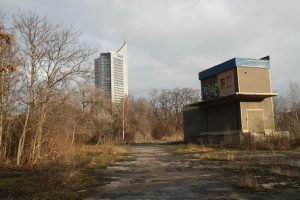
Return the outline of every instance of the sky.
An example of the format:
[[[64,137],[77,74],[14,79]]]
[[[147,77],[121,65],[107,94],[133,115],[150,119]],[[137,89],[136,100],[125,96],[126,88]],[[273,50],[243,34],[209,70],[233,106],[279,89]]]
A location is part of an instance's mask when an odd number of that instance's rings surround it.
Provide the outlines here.
[[[82,32],[83,39],[97,47],[98,52],[93,59],[97,57],[101,52],[115,51],[126,41],[128,45],[129,87],[129,93],[136,97],[147,97],[150,91],[154,89],[185,87],[200,89],[200,82],[198,78],[198,72],[228,60],[234,57],[260,58],[270,54],[271,60],[271,71],[273,90],[284,95],[291,81],[300,84],[300,14],[299,10],[300,1],[294,0],[279,1],[269,0],[253,0],[249,1],[235,0],[93,0],[0,0],[0,8],[9,17],[20,9],[25,11],[30,10],[42,15],[47,15],[50,21],[66,26],[71,26]]]

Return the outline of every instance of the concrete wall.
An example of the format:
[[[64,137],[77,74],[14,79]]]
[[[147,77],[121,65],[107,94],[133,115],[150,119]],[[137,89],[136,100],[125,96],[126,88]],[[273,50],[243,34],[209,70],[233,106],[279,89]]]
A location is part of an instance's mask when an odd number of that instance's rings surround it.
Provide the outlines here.
[[[219,85],[218,78],[215,74],[215,76],[212,76],[203,80],[201,80],[201,90],[202,98],[203,100],[207,100],[216,98],[220,97],[220,90]]]
[[[206,111],[203,107],[202,109],[198,107],[187,107],[183,113],[184,125],[184,134],[190,136],[195,135],[201,132],[207,132],[207,120]]]
[[[201,86],[202,96],[203,100],[216,98],[233,94],[237,91],[237,92],[260,93],[268,93],[272,92],[271,86],[271,82],[269,74],[270,72],[269,68],[249,67],[237,67],[218,74],[205,79],[201,80]],[[236,74],[234,73],[236,69]]]
[[[274,125],[274,121],[273,102],[272,98],[268,98],[260,102],[251,101],[245,102],[245,101],[240,103],[241,113],[242,131],[246,133],[247,132],[271,132],[275,129]],[[266,68],[261,68],[237,67],[238,83],[238,92],[261,93],[271,93],[272,91],[270,76],[270,69]]]
[[[184,134],[186,142],[194,140],[195,136],[200,137],[200,133],[205,133],[209,134],[212,132],[220,132],[221,136],[225,131],[231,131],[236,132],[241,129],[239,102],[230,102],[232,103],[223,104],[211,107],[202,108],[196,107],[187,107],[183,114],[184,122]]]
[[[241,115],[242,129],[244,133],[248,132],[253,131],[253,127],[250,126],[254,124],[250,122],[250,115],[252,114],[253,116],[257,115],[261,115],[257,112],[262,112],[262,113],[264,132],[270,132],[274,131],[275,128],[274,123],[274,118],[273,105],[272,98],[268,98],[260,102],[240,102],[241,111]],[[258,117],[257,121],[260,121],[260,116],[256,116]],[[254,111],[258,114],[253,115]]]
[[[220,97],[230,95],[235,93],[235,82],[234,69],[230,69],[217,75],[220,89]]]
[[[207,110],[207,122],[208,120],[207,132],[213,132],[226,131],[239,130],[241,126],[240,127],[239,112],[239,103],[237,102],[232,102],[230,103],[222,104],[215,106],[206,108]]]
[[[233,69],[231,69],[221,73],[214,76],[209,77],[205,79],[201,80],[201,85],[202,99],[205,100],[217,98],[224,96],[230,95],[235,93],[236,83],[235,71],[234,67]]]
[[[268,68],[264,68],[244,67],[237,67],[238,84],[239,92],[260,93],[270,93],[271,91],[271,85],[269,73],[269,69]]]

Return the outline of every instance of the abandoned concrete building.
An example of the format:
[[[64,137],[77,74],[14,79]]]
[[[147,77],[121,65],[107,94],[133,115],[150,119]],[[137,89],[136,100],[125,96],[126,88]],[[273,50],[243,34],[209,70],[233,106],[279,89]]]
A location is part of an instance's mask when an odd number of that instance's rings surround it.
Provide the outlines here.
[[[256,134],[270,134],[274,132],[274,117],[272,97],[278,95],[272,92],[270,73],[270,60],[268,56],[261,59],[235,58],[232,59],[203,71],[199,72],[199,79],[201,83],[202,101],[185,107],[183,116],[184,118],[184,136],[185,142],[193,142],[197,143],[209,140],[216,140],[220,141],[227,134],[235,135],[240,139],[243,135]]]

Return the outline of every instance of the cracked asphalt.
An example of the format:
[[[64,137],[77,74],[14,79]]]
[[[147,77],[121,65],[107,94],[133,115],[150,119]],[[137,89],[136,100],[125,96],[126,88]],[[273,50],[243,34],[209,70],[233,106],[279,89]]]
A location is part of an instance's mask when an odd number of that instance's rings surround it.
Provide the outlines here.
[[[277,199],[269,193],[263,191],[257,192],[251,192],[243,190],[237,187],[236,183],[239,176],[223,168],[222,165],[207,161],[192,158],[176,152],[172,147],[162,144],[138,144],[132,146],[131,153],[125,156],[125,158],[118,162],[113,166],[103,169],[96,170],[96,173],[99,178],[99,183],[85,192],[83,199],[89,200],[96,199]]]

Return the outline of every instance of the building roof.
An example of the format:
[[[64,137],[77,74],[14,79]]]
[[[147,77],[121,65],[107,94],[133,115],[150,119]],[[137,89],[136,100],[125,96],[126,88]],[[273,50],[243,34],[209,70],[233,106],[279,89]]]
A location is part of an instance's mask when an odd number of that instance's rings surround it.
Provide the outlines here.
[[[199,80],[201,80],[207,78],[211,76],[225,71],[236,67],[251,67],[266,68],[270,68],[270,61],[268,56],[260,59],[240,58],[234,58],[222,63],[212,67],[203,71],[199,72]]]
[[[234,93],[234,94],[222,97],[219,98],[206,100],[192,104],[186,106],[189,107],[195,107],[193,106],[200,107],[214,106],[216,105],[234,101],[244,101],[242,100],[249,101],[257,101],[259,102],[267,98],[273,97],[278,95],[278,93],[258,93],[240,92],[239,92]]]

